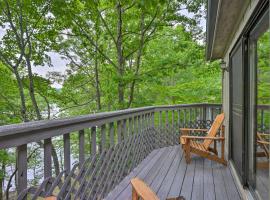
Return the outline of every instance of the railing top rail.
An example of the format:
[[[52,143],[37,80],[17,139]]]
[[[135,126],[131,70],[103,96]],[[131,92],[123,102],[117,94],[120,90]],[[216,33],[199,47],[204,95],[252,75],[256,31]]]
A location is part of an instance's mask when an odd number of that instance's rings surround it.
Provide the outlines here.
[[[153,106],[139,108],[135,108],[115,111],[109,112],[105,112],[62,119],[45,120],[9,125],[0,126],[0,149],[7,148],[38,141],[49,138],[80,130],[82,129],[100,125],[111,122],[128,118],[146,113],[159,111],[166,110],[170,110],[183,108],[196,107],[201,107],[205,106],[210,107],[220,107],[222,104],[216,104],[199,103],[195,104],[183,104],[175,105]]]

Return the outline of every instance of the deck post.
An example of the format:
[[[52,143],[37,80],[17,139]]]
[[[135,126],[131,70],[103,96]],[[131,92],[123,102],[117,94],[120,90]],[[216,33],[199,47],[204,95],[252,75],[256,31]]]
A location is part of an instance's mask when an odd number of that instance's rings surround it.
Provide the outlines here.
[[[18,146],[17,149],[17,162],[18,170],[17,174],[18,186],[18,193],[22,192],[23,190],[27,188],[27,144],[23,144],[25,145]],[[27,197],[24,198],[27,199]]]
[[[44,140],[44,179],[52,176],[52,162],[51,158],[52,152],[52,143],[51,138],[49,138]]]

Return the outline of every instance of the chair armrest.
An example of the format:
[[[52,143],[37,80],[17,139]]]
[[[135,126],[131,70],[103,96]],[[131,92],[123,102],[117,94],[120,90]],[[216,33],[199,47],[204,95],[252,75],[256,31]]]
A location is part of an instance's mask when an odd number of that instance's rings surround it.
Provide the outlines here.
[[[159,199],[155,193],[141,180],[138,178],[134,178],[131,180],[132,190],[132,200],[136,200],[140,197],[144,200],[159,200]]]
[[[207,129],[199,129],[185,128],[180,128],[180,131],[197,131],[206,132],[209,130]]]
[[[262,140],[257,140],[257,143],[261,144],[270,145],[270,142],[269,142]]]
[[[57,197],[53,196],[48,196],[50,197],[45,197],[44,200],[57,200]]]
[[[180,137],[183,137],[181,138],[190,139],[204,139],[219,140],[225,140],[225,138],[223,137],[210,137],[204,136],[206,137],[202,136],[189,136],[185,135]]]

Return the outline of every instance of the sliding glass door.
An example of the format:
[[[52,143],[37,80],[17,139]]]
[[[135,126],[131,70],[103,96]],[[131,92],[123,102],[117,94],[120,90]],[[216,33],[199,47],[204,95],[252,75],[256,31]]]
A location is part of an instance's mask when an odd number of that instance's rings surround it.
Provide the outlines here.
[[[248,167],[249,165],[248,174],[248,183],[255,193],[258,198],[267,200],[270,198],[269,193],[270,188],[269,171],[269,158],[270,136],[270,41],[269,18],[269,9],[267,9],[259,19],[255,26],[251,30],[249,36],[249,49],[248,53],[249,61],[249,94],[246,95],[249,96],[248,129]]]

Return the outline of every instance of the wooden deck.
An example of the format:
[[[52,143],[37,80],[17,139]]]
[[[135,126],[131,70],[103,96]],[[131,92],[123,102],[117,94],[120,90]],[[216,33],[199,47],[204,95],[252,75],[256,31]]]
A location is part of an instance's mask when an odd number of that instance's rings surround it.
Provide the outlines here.
[[[110,200],[124,200],[131,199],[131,190],[130,179],[135,176],[142,179],[157,193],[158,197],[162,200],[168,197],[175,197],[180,195],[184,196],[186,200],[192,199],[197,200],[210,200],[214,199],[229,200],[241,200],[240,196],[229,168],[208,160],[193,155],[191,164],[187,165],[185,161],[181,147],[179,145],[175,146],[167,147],[155,150],[147,157],[112,191],[108,195],[105,199]]]

